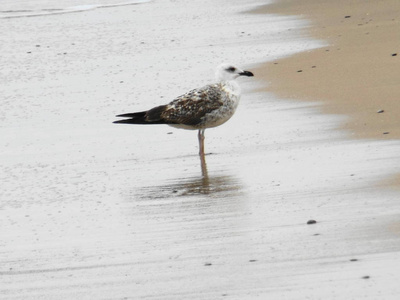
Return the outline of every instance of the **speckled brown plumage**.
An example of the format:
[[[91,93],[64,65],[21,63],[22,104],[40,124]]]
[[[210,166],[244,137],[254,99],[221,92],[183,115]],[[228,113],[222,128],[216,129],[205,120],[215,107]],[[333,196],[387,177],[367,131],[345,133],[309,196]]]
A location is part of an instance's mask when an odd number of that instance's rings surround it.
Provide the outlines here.
[[[170,124],[179,124],[196,127],[204,125],[206,119],[205,118],[207,114],[220,108],[223,104],[222,97],[224,96],[219,83],[214,85],[209,85],[202,88],[193,90],[177,98],[167,105],[163,107],[164,109],[160,114],[161,119]]]

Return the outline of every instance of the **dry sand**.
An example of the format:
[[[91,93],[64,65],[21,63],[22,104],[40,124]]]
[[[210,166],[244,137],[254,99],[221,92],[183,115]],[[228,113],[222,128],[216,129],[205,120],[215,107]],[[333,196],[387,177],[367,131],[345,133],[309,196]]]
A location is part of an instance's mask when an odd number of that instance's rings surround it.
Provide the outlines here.
[[[271,83],[267,89],[283,97],[298,100],[324,101],[324,113],[350,115],[350,119],[343,123],[342,127],[351,130],[352,138],[370,138],[384,140],[400,138],[400,90],[399,86],[400,70],[400,45],[399,41],[400,23],[400,2],[396,0],[375,1],[357,0],[320,1],[310,0],[299,1],[293,0],[283,0],[256,10],[260,13],[274,13],[297,16],[311,20],[311,27],[298,30],[302,33],[306,32],[315,38],[327,41],[327,46],[269,63],[259,69]],[[383,113],[376,113],[383,110]]]
[[[321,107],[315,103],[296,101],[265,91],[265,77],[255,69],[258,64],[320,47],[328,42],[312,39],[305,30],[300,34],[295,30],[309,24],[298,17],[242,13],[263,5],[265,1],[204,0],[200,2],[178,0],[174,1],[155,1],[139,5],[98,9],[73,14],[1,20],[2,86],[1,136],[0,267],[0,294],[2,299],[345,299],[397,299],[400,292],[400,237],[398,191],[376,186],[398,173],[399,145],[395,140],[348,139],[349,133],[337,129],[346,116],[321,114]],[[226,125],[206,132],[208,176],[204,178],[200,172],[196,133],[159,126],[151,127],[119,126],[112,124],[115,114],[145,109],[164,103],[186,91],[212,81],[214,67],[223,61],[230,61],[255,72],[257,77],[240,79],[243,95],[238,111]],[[389,115],[390,108],[378,106],[386,111],[378,117]],[[278,65],[270,64],[271,72],[283,62],[278,60]],[[276,87],[275,80],[268,87],[269,91]],[[309,219],[315,219],[317,224],[307,225]]]

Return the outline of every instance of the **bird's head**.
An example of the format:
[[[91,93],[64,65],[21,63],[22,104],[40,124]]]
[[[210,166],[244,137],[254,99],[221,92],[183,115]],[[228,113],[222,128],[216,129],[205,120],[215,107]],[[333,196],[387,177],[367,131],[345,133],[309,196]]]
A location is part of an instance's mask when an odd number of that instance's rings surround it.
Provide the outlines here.
[[[216,72],[216,79],[218,82],[223,81],[230,81],[235,79],[239,77],[240,76],[247,76],[249,77],[254,76],[252,72],[243,70],[230,64],[222,64],[217,67]]]

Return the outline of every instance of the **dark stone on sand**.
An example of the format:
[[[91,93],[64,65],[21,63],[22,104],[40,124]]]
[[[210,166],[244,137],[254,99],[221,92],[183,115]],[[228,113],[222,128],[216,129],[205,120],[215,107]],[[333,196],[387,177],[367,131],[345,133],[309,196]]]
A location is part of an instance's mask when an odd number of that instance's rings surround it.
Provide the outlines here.
[[[378,111],[376,112],[378,113],[383,113],[385,111],[382,109]]]
[[[394,53],[390,56],[397,56],[397,53]]]
[[[351,262],[358,261],[358,259],[350,259]]]
[[[352,16],[348,15],[343,18],[350,18]]]
[[[389,132],[383,132],[384,135],[389,134]]]
[[[307,223],[308,225],[315,224],[318,222],[314,220],[311,220],[307,221]]]
[[[362,279],[369,279],[371,277],[369,276],[363,276]]]
[[[256,262],[258,260],[252,259],[250,260],[248,261],[250,262]]]
[[[302,70],[298,70],[297,72],[302,72]]]
[[[213,264],[209,263],[205,263],[204,266],[211,266]]]

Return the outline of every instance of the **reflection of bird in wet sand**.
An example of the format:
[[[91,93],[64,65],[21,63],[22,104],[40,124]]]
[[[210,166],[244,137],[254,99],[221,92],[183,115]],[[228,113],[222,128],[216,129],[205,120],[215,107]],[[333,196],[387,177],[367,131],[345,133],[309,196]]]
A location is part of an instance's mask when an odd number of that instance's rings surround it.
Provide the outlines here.
[[[199,153],[205,168],[204,149],[204,133],[205,129],[215,127],[221,125],[231,118],[237,108],[240,97],[240,88],[235,79],[241,76],[255,76],[251,72],[242,70],[232,65],[224,64],[218,67],[216,71],[216,77],[217,83],[207,85],[203,87],[189,91],[185,94],[178,97],[168,104],[159,106],[146,111],[116,115],[127,119],[116,121],[113,123],[136,124],[166,124],[178,128],[193,130],[198,130],[199,145],[200,149]]]

